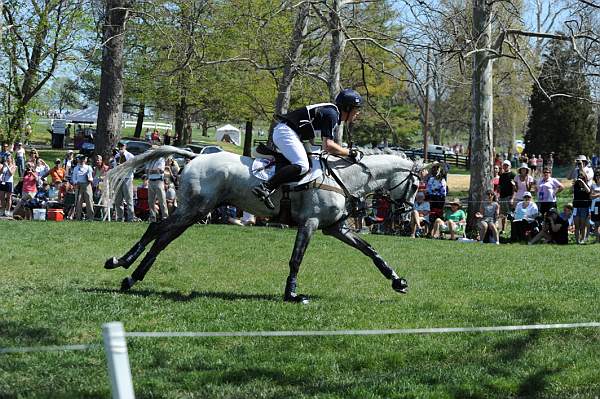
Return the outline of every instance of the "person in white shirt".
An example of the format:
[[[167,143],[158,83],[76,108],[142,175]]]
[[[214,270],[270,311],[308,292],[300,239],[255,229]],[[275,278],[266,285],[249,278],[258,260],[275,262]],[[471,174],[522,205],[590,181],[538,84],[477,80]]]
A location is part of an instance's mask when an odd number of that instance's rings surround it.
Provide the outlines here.
[[[161,218],[164,219],[168,218],[169,212],[167,206],[164,182],[165,159],[161,157],[146,164],[146,174],[149,180],[148,187],[148,199],[150,216],[149,217],[150,222],[157,222],[157,211],[156,203],[158,200],[158,205],[160,210]]]
[[[422,192],[418,192],[415,198],[414,208],[411,214],[410,226],[411,230],[411,237],[415,239],[418,228],[422,230],[421,235],[423,236],[428,233],[429,223],[430,203],[427,201],[425,201],[425,194]]]
[[[133,188],[133,172],[131,174],[123,178],[122,183],[116,192],[115,197],[116,219],[120,221],[125,221],[129,222],[134,220]],[[119,150],[114,159],[114,164],[119,165],[135,157],[134,155],[127,151],[125,143],[120,142],[118,145]],[[127,217],[124,216],[124,202],[127,209]]]
[[[535,227],[536,222],[536,218],[538,215],[538,207],[532,200],[532,196],[530,192],[525,192],[523,195],[523,201],[518,203],[515,209],[514,218],[511,224],[511,242],[516,242],[526,240],[526,233]]]
[[[80,220],[82,215],[82,211],[83,203],[85,203],[86,209],[86,219],[91,222],[94,218],[93,195],[92,189],[93,173],[92,168],[87,163],[87,158],[83,155],[77,155],[77,164],[74,168],[71,177],[71,182],[74,186],[76,190],[76,208],[75,219]]]

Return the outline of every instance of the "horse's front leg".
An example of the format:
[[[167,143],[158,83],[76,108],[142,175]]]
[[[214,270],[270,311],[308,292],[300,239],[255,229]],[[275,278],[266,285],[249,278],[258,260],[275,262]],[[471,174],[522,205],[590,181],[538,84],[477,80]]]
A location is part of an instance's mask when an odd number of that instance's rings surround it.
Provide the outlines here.
[[[299,226],[292,254],[289,263],[290,272],[287,279],[284,296],[284,301],[302,303],[307,304],[309,299],[305,296],[296,294],[297,275],[305,252],[312,236],[318,227],[318,219],[312,218],[306,221],[303,226]]]
[[[159,236],[161,232],[161,222],[151,222],[146,231],[142,237],[126,254],[119,258],[114,257],[107,259],[104,265],[105,269],[114,269],[120,267],[122,267],[126,269],[130,267],[135,261],[144,251],[147,245]]]
[[[374,249],[364,240],[346,227],[343,221],[335,224],[323,230],[323,234],[330,235],[359,250],[364,254],[370,257],[377,268],[386,278],[392,280],[392,288],[396,291],[402,293],[406,293],[408,289],[407,281],[403,278],[400,278],[396,273]]]

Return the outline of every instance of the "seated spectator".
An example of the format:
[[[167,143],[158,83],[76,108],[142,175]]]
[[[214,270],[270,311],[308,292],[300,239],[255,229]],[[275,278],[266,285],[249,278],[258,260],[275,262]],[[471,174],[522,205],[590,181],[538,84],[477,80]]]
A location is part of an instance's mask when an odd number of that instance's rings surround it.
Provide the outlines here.
[[[441,238],[442,233],[446,233],[450,234],[450,239],[455,241],[457,232],[460,234],[464,233],[464,229],[466,222],[466,213],[461,208],[460,200],[457,198],[450,202],[449,203],[450,209],[446,210],[444,217],[444,219],[438,218],[434,222],[431,235],[434,238]]]
[[[37,191],[33,199],[28,200],[25,206],[30,209],[37,209],[46,208],[47,203],[49,200],[49,190],[50,186],[48,182],[44,182],[41,188]]]
[[[486,194],[487,198],[482,204],[479,212],[474,215],[478,220],[478,225],[480,242],[487,242],[499,244],[499,235],[496,223],[497,223],[499,216],[499,204],[497,201],[495,193],[493,190],[488,190]]]
[[[564,245],[568,243],[568,222],[559,216],[556,208],[551,208],[545,215],[541,231],[528,243],[531,245],[543,240],[548,243]]]
[[[530,192],[525,192],[523,196],[523,201],[518,203],[515,209],[514,218],[511,224],[511,242],[525,241],[527,239],[527,235],[537,227],[536,217],[538,216],[538,207],[532,200],[532,196]]]
[[[415,238],[418,230],[421,236],[425,236],[428,232],[429,226],[429,220],[430,206],[429,202],[425,201],[425,196],[423,192],[418,192],[415,199],[414,209],[411,213],[410,225],[411,233],[411,237]]]
[[[567,221],[569,224],[569,233],[573,233],[573,235],[575,231],[574,222],[574,208],[572,203],[568,203],[563,206],[563,211],[559,215],[562,219]]]

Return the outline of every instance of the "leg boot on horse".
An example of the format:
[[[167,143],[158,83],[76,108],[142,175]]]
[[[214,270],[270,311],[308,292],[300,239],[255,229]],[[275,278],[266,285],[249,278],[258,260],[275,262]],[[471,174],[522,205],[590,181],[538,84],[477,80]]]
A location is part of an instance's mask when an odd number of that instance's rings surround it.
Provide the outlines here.
[[[161,235],[161,221],[156,222],[152,222],[142,237],[126,254],[119,258],[114,257],[107,259],[104,265],[105,269],[114,269],[120,267],[127,269],[131,266],[143,252],[148,244],[157,238],[160,233]]]
[[[292,254],[289,263],[290,272],[287,280],[284,295],[284,301],[307,304],[309,300],[307,296],[298,294],[296,292],[297,275],[305,252],[312,236],[318,227],[318,219],[314,218],[311,218],[300,227],[299,226]]]

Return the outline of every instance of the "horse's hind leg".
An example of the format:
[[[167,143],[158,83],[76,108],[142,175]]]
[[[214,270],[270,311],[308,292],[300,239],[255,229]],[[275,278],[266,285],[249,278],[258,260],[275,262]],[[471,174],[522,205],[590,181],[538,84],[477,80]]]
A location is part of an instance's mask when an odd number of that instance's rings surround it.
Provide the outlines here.
[[[405,279],[399,277],[396,273],[378,253],[367,242],[347,228],[343,222],[339,222],[323,230],[323,234],[330,235],[355,248],[371,258],[373,262],[380,272],[388,279],[392,279],[392,288],[396,291],[402,293],[406,293],[408,289],[408,285]]]
[[[121,291],[125,291],[129,289],[138,281],[142,281],[149,270],[152,266],[160,252],[170,243],[178,237],[189,227],[195,223],[201,217],[180,217],[175,213],[163,222],[160,237],[157,238],[152,246],[130,277],[125,278],[122,282],[121,287]]]
[[[114,269],[120,267],[128,269],[143,252],[148,244],[157,238],[162,232],[162,228],[163,221],[150,223],[146,231],[139,241],[124,255],[119,258],[113,257],[106,260],[104,267],[107,269]]]

